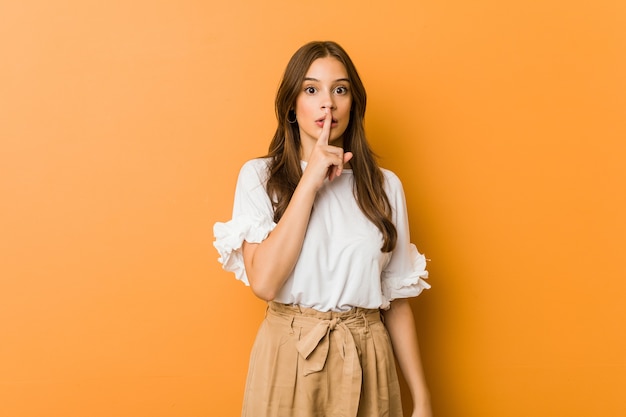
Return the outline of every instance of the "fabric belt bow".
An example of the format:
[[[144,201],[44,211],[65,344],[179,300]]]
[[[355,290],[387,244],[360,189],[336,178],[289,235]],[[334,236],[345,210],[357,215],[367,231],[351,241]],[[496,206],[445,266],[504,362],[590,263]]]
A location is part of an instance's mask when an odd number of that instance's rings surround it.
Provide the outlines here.
[[[328,356],[331,338],[334,345],[338,348],[343,361],[342,384],[343,395],[347,416],[357,416],[360,395],[362,376],[362,371],[357,349],[352,333],[344,321],[339,318],[334,318],[330,320],[321,320],[303,337],[296,344],[297,350],[304,360],[303,372],[305,376],[321,371],[324,367]]]

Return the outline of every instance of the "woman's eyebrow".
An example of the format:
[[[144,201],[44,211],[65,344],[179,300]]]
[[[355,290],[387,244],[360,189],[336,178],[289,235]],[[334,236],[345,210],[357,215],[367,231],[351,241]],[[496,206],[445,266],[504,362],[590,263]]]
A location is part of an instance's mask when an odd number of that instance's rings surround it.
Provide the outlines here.
[[[304,81],[307,81],[320,82],[320,80],[315,78],[310,77],[306,77],[305,76]],[[341,79],[337,79],[333,82],[348,82],[349,84],[350,80],[347,78],[339,78]]]

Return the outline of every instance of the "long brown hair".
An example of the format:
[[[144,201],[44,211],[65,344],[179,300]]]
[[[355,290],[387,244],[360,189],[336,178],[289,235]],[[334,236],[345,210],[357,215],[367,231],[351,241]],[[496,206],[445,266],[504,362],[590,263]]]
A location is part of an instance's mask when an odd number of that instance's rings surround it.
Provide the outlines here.
[[[364,118],[366,106],[366,91],[354,65],[345,50],[335,42],[311,42],[301,47],[292,57],[287,66],[278,90],[275,102],[275,108],[278,125],[270,145],[267,157],[271,158],[269,165],[269,178],[267,184],[267,190],[272,199],[274,210],[274,221],[278,222],[284,213],[302,175],[300,160],[301,143],[298,124],[289,122],[290,116],[293,122],[293,110],[307,72],[311,64],[318,58],[333,57],[340,61],[346,69],[351,84],[352,104],[349,123],[343,135],[343,149],[354,154],[350,162],[354,177],[354,194],[361,211],[381,232],[383,236],[382,252],[389,252],[394,249],[397,237],[397,231],[391,220],[391,207],[384,188],[384,177],[375,159],[375,155],[366,140],[364,128]]]

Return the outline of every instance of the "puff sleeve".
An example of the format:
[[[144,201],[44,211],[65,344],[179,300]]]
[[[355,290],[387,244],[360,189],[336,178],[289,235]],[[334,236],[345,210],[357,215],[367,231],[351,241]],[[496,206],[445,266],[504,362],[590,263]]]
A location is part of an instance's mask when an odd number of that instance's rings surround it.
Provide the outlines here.
[[[397,243],[388,263],[382,272],[381,278],[383,298],[382,308],[387,309],[393,299],[414,297],[418,295],[425,289],[431,288],[425,280],[428,276],[426,268],[426,259],[424,255],[419,253],[415,245],[410,242],[410,237],[408,219],[405,197],[402,185],[398,177],[390,171],[384,170],[388,196],[392,209],[392,218],[397,230]]]
[[[250,285],[246,274],[241,247],[244,240],[251,243],[259,243],[265,239],[277,224],[273,220],[273,208],[269,197],[266,191],[267,171],[267,159],[256,159],[247,162],[241,169],[238,178],[235,194],[232,219],[226,223],[216,222],[213,229],[215,238],[214,245],[220,256],[218,260],[224,269],[235,273],[237,279],[248,285]]]

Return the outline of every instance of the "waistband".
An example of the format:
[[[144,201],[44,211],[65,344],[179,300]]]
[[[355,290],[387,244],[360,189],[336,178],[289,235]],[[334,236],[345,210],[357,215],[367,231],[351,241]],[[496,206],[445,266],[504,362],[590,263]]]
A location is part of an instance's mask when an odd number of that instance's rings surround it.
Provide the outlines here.
[[[369,309],[358,307],[354,307],[347,311],[343,312],[335,312],[333,311],[323,312],[310,308],[303,307],[296,305],[286,304],[270,301],[268,304],[268,311],[277,313],[280,315],[293,317],[299,320],[303,319],[309,321],[306,319],[326,320],[342,322],[348,322],[351,324],[359,325],[359,319],[363,320],[363,323],[381,321],[380,309]],[[316,322],[312,320],[311,323]]]

